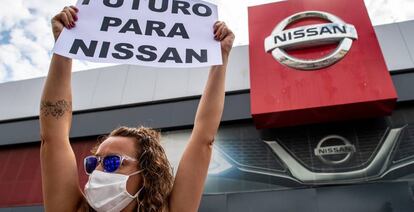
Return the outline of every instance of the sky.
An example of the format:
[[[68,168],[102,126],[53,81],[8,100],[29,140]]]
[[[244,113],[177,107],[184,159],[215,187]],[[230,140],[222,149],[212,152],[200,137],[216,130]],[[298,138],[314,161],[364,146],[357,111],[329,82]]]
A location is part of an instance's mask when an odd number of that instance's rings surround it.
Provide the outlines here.
[[[54,41],[51,31],[50,19],[66,5],[74,5],[77,0],[12,0],[7,2],[7,6],[0,7],[0,83],[27,79],[45,76],[47,73]],[[247,7],[260,4],[274,2],[279,0],[207,0],[217,4],[219,8],[219,19],[225,21],[230,28],[234,31],[236,35],[235,46],[248,44],[247,11]],[[367,6],[370,17],[374,25],[378,25],[405,21],[414,19],[414,0],[364,0]],[[107,66],[109,64],[102,64],[86,62],[74,60],[73,71],[78,71]]]

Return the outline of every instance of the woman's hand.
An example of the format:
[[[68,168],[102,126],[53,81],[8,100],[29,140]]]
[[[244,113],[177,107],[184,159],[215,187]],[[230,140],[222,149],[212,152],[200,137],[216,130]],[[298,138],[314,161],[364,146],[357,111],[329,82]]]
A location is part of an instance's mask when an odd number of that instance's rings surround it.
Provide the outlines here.
[[[228,28],[224,22],[218,21],[214,24],[214,36],[215,40],[220,41],[223,60],[228,58],[230,52],[232,48],[235,37],[234,33]]]
[[[51,21],[53,34],[56,42],[57,39],[65,26],[68,30],[76,26],[75,22],[78,20],[77,14],[78,10],[75,6],[70,6],[68,7],[64,7],[62,11],[60,13],[53,17]]]

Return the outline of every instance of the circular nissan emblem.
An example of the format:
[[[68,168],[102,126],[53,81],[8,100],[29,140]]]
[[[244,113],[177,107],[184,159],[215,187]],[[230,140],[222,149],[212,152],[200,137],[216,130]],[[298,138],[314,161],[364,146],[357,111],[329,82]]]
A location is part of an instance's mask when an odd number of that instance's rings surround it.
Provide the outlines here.
[[[306,11],[304,12],[297,13],[283,20],[275,27],[270,36],[265,39],[265,51],[272,54],[274,58],[282,64],[295,69],[304,70],[315,70],[327,67],[339,61],[347,54],[351,47],[354,40],[358,39],[357,31],[353,25],[345,23],[343,20],[327,12],[315,11]],[[319,59],[300,59],[292,56],[287,53],[286,50],[300,49],[314,47],[332,43],[338,43],[337,48],[329,54]],[[320,18],[329,21],[329,23],[310,25],[285,30],[287,26],[300,20],[311,18]]]
[[[345,138],[341,136],[335,135],[331,135],[322,139],[318,144],[314,151],[315,155],[323,162],[330,165],[336,165],[344,163],[351,159],[352,155],[356,152],[356,149],[354,145],[352,145],[350,141]],[[344,156],[340,159],[336,160],[327,158],[330,155],[342,155]],[[342,145],[329,145],[329,142],[333,142],[337,143],[338,141],[344,144]],[[327,143],[328,145],[325,144]]]

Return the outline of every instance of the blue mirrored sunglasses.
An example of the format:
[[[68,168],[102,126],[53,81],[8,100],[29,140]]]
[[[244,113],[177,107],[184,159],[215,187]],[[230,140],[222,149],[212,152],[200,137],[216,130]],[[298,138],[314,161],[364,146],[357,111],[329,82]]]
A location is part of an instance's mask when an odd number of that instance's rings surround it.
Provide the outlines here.
[[[105,172],[109,172],[110,173],[114,172],[118,170],[122,164],[124,160],[133,161],[138,161],[134,158],[132,158],[128,156],[116,155],[112,155],[102,156],[104,157],[92,155],[84,158],[84,169],[87,175],[90,175],[96,168],[99,164],[101,164]]]

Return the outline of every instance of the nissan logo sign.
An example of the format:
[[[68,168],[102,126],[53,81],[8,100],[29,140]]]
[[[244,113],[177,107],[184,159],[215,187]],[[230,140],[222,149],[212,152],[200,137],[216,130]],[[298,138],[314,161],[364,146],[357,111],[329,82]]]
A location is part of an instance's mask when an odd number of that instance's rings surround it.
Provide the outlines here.
[[[357,31],[353,25],[345,23],[343,20],[327,12],[315,11],[306,11],[304,12],[297,13],[283,20],[275,27],[270,36],[265,39],[265,51],[272,54],[274,58],[282,64],[295,69],[304,70],[315,70],[327,67],[339,61],[347,54],[351,47],[354,40],[358,39]],[[287,53],[286,50],[300,49],[304,48],[320,46],[333,43],[338,43],[337,48],[329,54],[321,58],[315,59],[300,59],[292,56]],[[298,21],[312,18],[319,18],[329,21],[329,23],[310,25],[285,30],[287,26]]]
[[[315,155],[323,162],[330,165],[336,165],[344,163],[348,161],[356,151],[356,149],[354,145],[352,145],[350,141],[349,141],[345,138],[341,136],[336,135],[332,135],[324,138],[320,141],[314,151]],[[329,155],[342,155],[344,156],[339,158],[341,159],[335,159],[329,158]],[[335,143],[333,144],[342,143],[342,145],[331,145],[328,143]]]

